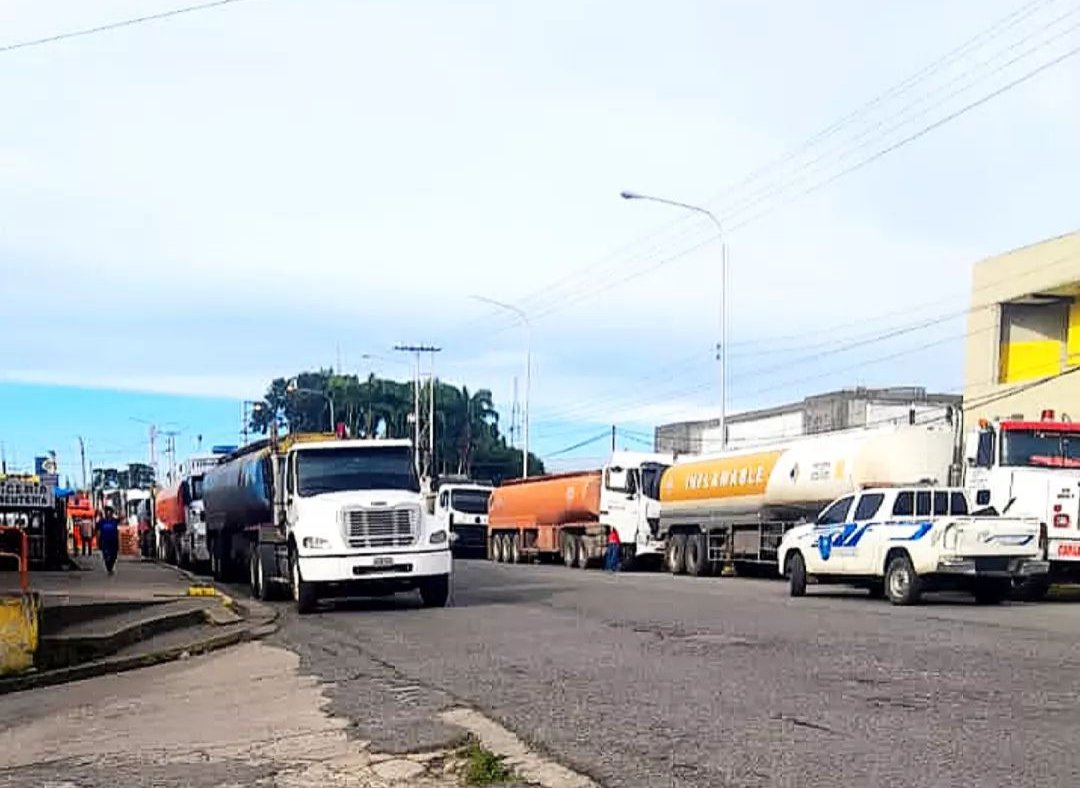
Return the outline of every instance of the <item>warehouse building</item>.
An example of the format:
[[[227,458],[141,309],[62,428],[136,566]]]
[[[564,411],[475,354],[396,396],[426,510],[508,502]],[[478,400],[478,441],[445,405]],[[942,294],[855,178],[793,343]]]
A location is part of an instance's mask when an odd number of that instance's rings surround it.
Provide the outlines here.
[[[744,446],[839,430],[892,423],[907,423],[913,418],[920,423],[945,416],[960,405],[961,397],[957,395],[928,393],[921,387],[864,388],[860,387],[811,396],[801,401],[776,407],[730,415],[727,419],[728,447]],[[659,426],[655,429],[654,443],[656,452],[695,453],[718,451],[721,445],[719,419],[673,423]]]
[[[966,420],[1018,417],[1037,420],[1045,409],[1080,417],[1080,231],[982,260],[973,267],[971,307],[966,337],[965,390]]]

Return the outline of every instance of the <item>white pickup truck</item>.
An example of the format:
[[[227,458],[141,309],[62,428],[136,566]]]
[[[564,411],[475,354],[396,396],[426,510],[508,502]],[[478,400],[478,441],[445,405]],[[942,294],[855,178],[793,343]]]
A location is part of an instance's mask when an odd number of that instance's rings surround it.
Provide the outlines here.
[[[871,488],[840,498],[824,509],[815,522],[795,526],[784,535],[778,550],[779,571],[789,579],[791,596],[804,596],[808,580],[867,587],[874,596],[886,595],[896,605],[916,604],[925,590],[967,590],[982,604],[995,604],[1009,596],[1014,580],[1048,573],[1049,563],[1041,558],[1039,519],[972,515],[967,493],[961,488],[914,487],[910,488]]]

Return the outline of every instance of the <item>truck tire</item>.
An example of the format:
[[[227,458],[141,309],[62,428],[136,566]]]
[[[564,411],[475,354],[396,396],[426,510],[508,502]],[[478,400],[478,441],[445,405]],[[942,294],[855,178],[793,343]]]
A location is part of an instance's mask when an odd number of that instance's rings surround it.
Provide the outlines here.
[[[1040,577],[1030,577],[1018,582],[1015,588],[1017,598],[1023,601],[1036,602],[1044,600],[1048,593],[1051,583],[1048,576],[1045,575]]]
[[[681,575],[685,570],[686,538],[686,534],[671,534],[668,538],[665,554],[665,561],[668,571],[674,575]]]
[[[575,538],[571,534],[564,533],[562,536],[562,559],[564,564],[567,568],[571,568],[575,565],[577,553]]]
[[[587,543],[585,537],[581,536],[574,536],[575,550],[575,566],[580,569],[587,569],[589,562]]]
[[[981,605],[992,605],[999,604],[1010,595],[1012,585],[1010,579],[989,578],[976,581],[972,592],[976,602]]]
[[[440,575],[432,577],[424,578],[420,583],[419,588],[422,604],[425,608],[447,607],[450,597],[450,575]]]
[[[219,581],[223,580],[223,575],[221,563],[221,557],[218,543],[219,539],[214,539],[209,542],[210,564],[210,574],[215,581]]]
[[[922,580],[915,572],[910,559],[906,553],[895,557],[890,560],[885,573],[885,582],[886,592],[891,603],[900,606],[913,605],[918,604],[921,598],[923,585]]]
[[[263,586],[262,569],[259,560],[257,545],[254,545],[249,553],[249,588],[252,598],[259,600],[263,600]]]
[[[700,576],[707,573],[708,564],[706,535],[702,533],[696,533],[687,535],[685,544],[684,563],[687,575]]]
[[[807,583],[807,575],[805,563],[803,556],[799,552],[795,552],[787,559],[787,574],[789,578],[789,593],[791,597],[802,597],[806,595]]]
[[[504,560],[504,546],[502,534],[496,533],[491,540],[492,560],[497,563],[502,563]]]
[[[521,558],[518,534],[514,534],[508,537],[509,541],[507,551],[507,563],[517,564],[521,562]]]
[[[290,584],[295,605],[298,613],[302,615],[309,613],[316,607],[317,599],[317,591],[315,585],[304,581],[301,576],[297,552],[293,549],[290,553]]]

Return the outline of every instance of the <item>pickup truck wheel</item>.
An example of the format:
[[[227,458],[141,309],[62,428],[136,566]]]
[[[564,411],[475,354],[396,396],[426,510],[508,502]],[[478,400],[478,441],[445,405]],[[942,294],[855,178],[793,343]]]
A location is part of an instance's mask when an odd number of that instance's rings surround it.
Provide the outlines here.
[[[707,543],[705,534],[697,533],[686,536],[684,562],[687,574],[693,576],[699,576],[706,574],[707,564]]]
[[[562,557],[564,565],[568,568],[572,568],[575,564],[576,560],[576,546],[574,537],[569,534],[562,534]]]
[[[681,574],[685,571],[686,537],[685,533],[669,535],[665,555],[665,562],[669,572],[675,575]]]
[[[973,595],[977,603],[981,605],[990,605],[999,604],[1008,597],[1011,591],[1011,580],[989,579],[977,580],[973,589]]]
[[[803,557],[800,552],[795,552],[788,558],[787,565],[787,572],[790,584],[789,593],[791,597],[802,597],[806,595],[807,581],[807,576],[805,562]]]
[[[294,600],[298,613],[302,615],[309,613],[316,607],[317,599],[316,586],[303,580],[301,574],[297,554],[294,549],[290,554],[290,583]]]
[[[1051,584],[1047,576],[1043,576],[1036,578],[1026,578],[1018,583],[1015,590],[1018,598],[1023,601],[1036,602],[1044,600],[1048,593]]]
[[[449,601],[450,593],[450,575],[440,575],[423,579],[420,584],[419,589],[422,603],[424,607],[446,607]]]
[[[885,575],[885,587],[890,602],[895,605],[915,605],[921,600],[923,582],[916,573],[909,557],[905,554],[894,557],[889,563]]]

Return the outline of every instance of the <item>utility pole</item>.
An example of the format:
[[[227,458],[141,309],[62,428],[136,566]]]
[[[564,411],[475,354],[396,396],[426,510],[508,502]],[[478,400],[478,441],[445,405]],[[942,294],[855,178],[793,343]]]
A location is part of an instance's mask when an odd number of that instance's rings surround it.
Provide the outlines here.
[[[515,375],[513,379],[513,396],[510,426],[510,445],[512,449],[517,449],[517,444],[516,438],[517,434],[519,412],[518,389],[518,377]]]
[[[616,450],[616,425],[613,424],[611,428],[611,451],[614,453]]]
[[[78,440],[80,451],[80,455],[82,475],[82,486],[84,490],[88,490],[87,483],[87,464],[86,459],[85,444],[82,436],[78,436]]]
[[[415,357],[414,378],[414,411],[413,415],[414,427],[413,434],[416,466],[418,476],[423,480],[429,477],[435,469],[435,397],[434,354],[441,351],[440,347],[425,345],[395,345],[395,351],[413,353]],[[426,404],[421,393],[423,378],[421,367],[421,356],[424,352],[430,354],[431,364],[428,381],[431,388]],[[426,406],[427,413],[422,412]]]

